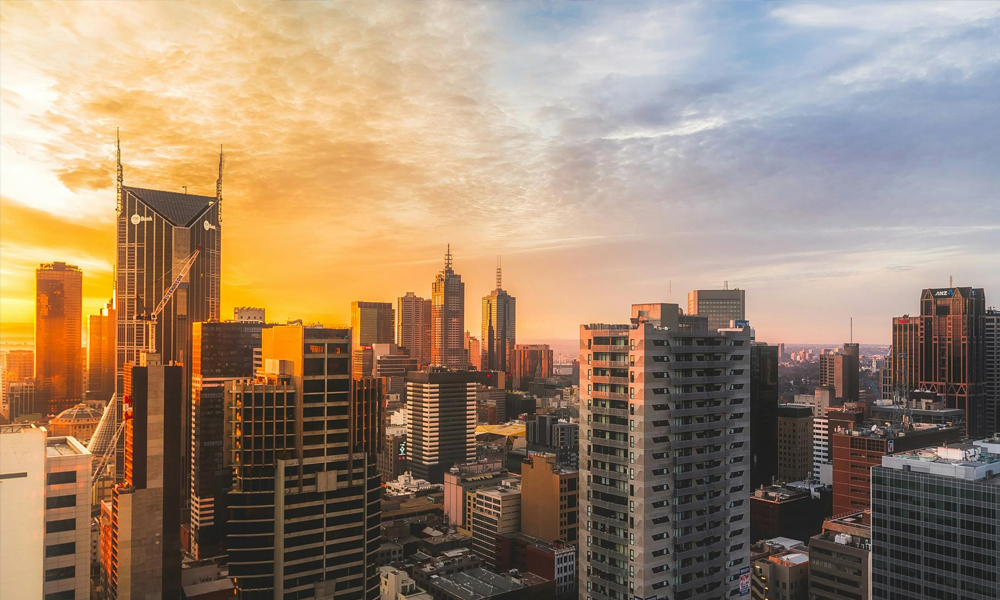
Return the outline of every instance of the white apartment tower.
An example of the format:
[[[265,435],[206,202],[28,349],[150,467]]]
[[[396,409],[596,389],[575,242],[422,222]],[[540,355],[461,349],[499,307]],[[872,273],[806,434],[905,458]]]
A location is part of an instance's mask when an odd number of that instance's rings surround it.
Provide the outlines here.
[[[580,387],[581,406],[580,597],[592,600],[645,598],[698,600],[725,599],[739,594],[740,577],[749,567],[749,457],[750,436],[749,365],[752,333],[749,327],[708,330],[706,318],[684,316],[676,304],[632,305],[632,323],[616,325],[594,324],[581,326]]]

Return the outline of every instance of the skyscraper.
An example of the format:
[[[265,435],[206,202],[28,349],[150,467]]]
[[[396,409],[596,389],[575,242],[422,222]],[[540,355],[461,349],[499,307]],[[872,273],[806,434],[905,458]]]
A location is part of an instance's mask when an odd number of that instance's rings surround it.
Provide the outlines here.
[[[454,369],[465,369],[468,365],[468,356],[464,346],[464,310],[465,287],[460,275],[452,269],[452,256],[449,245],[445,257],[445,267],[436,277],[432,285],[432,331],[431,364]]]
[[[813,465],[813,425],[814,411],[811,406],[800,404],[782,404],[777,409],[777,478],[781,481],[787,483],[807,480],[812,473]]]
[[[346,598],[373,600],[380,594],[376,557],[379,545],[381,491],[377,463],[380,441],[381,388],[377,379],[351,379],[351,330],[286,325],[262,331],[263,371],[255,378],[227,383],[228,432],[227,451],[235,478],[228,500],[231,512],[227,528],[230,573],[236,584],[237,598]]]
[[[191,329],[193,322],[216,321],[220,320],[221,221],[223,157],[221,153],[214,197],[125,186],[119,148],[117,163],[118,174],[116,283],[117,335],[116,345],[117,399],[114,413],[109,415],[117,424],[122,417],[123,368],[126,362],[139,363],[141,354],[153,347],[165,365],[174,362],[184,369],[182,403],[176,408],[181,412],[183,440],[190,439],[190,381]],[[200,250],[198,257],[155,321],[155,327],[151,329],[148,319],[176,278],[183,263],[196,250]],[[119,454],[116,458],[116,480],[121,481],[123,447],[119,443]],[[184,465],[190,465],[189,445],[185,444],[182,450]],[[186,478],[176,484],[187,493],[188,486]],[[146,339],[151,330],[155,340]],[[181,475],[186,476],[187,466]]]
[[[735,289],[724,289],[722,290],[694,290],[688,293],[688,314],[700,316],[708,318],[708,329],[712,331],[729,327],[731,320],[746,320],[745,299],[745,290]]]
[[[395,315],[392,303],[386,302],[376,302],[354,301],[351,306],[352,343],[355,349],[376,344],[395,343]]]
[[[835,397],[841,402],[859,402],[859,387],[860,357],[859,344],[853,343],[846,343],[841,353],[820,356],[820,385],[835,388]]]
[[[89,316],[89,330],[87,382],[87,400],[109,401],[114,394],[116,382],[115,378],[116,360],[116,330],[117,326],[114,306],[110,301],[106,308],[100,310],[98,314]]]
[[[777,454],[779,385],[778,378],[779,348],[762,343],[752,343],[750,349],[750,476],[751,488],[756,489],[762,485],[770,486],[777,473]]]
[[[923,322],[920,318],[906,315],[892,318],[891,345],[890,352],[886,362],[886,368],[888,375],[884,380],[882,394],[885,399],[892,400],[898,391],[905,400],[908,392],[919,388],[921,377],[922,358]]]
[[[470,369],[477,370],[482,370],[482,347],[480,339],[471,335],[470,331],[465,331],[465,348],[468,354]]]
[[[37,382],[37,409],[44,414],[55,415],[83,400],[82,299],[82,272],[78,267],[61,262],[47,263],[36,270],[35,375]]]
[[[750,393],[749,358],[751,334],[749,328],[707,331],[703,319],[686,319],[675,304],[633,305],[633,323],[620,325],[597,324],[581,326],[580,420],[581,428],[581,537],[580,597],[589,599],[670,598],[726,598],[739,592],[740,574],[749,568],[749,493]]]
[[[442,483],[446,472],[453,466],[470,462],[475,458],[476,386],[471,374],[432,369],[428,371],[413,371],[407,374],[407,396],[408,418],[407,427],[408,465],[414,476],[425,479],[433,483]]]
[[[984,329],[985,335],[986,373],[986,407],[987,411],[986,424],[986,433],[987,437],[1000,432],[1000,310],[991,309],[986,312]]]
[[[231,486],[231,467],[226,463],[223,443],[226,437],[225,402],[225,384],[229,381],[252,378],[254,374],[254,348],[261,348],[261,331],[268,326],[260,321],[242,321],[194,323],[192,335],[192,420],[190,490],[190,509],[191,553],[197,560],[224,554],[225,526],[228,515],[227,494]]]
[[[513,347],[511,368],[513,389],[527,391],[531,382],[537,379],[543,379],[552,377],[554,359],[553,352],[547,344],[518,344]]]
[[[509,373],[511,357],[515,345],[516,335],[516,299],[502,289],[502,271],[499,263],[496,272],[496,288],[482,299],[482,332],[481,336],[483,357],[481,369],[485,371],[497,371]]]
[[[405,296],[398,298],[397,310],[398,328],[398,344],[404,347],[409,356],[417,359],[421,366],[428,366],[431,362],[431,356],[432,336],[431,331],[432,319],[431,300],[418,297],[412,292],[408,292]]]
[[[998,597],[997,566],[1000,562],[1000,532],[996,526],[1000,505],[1000,444],[994,440],[923,449],[882,457],[881,464],[872,468],[872,528],[872,598],[890,600],[918,600],[942,598],[959,598],[973,600],[991,600]]]

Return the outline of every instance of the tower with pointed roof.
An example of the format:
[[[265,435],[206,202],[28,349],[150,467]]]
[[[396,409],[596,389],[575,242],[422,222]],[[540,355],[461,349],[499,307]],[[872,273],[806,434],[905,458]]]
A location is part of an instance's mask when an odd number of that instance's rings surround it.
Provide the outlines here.
[[[499,256],[496,271],[496,288],[482,299],[483,314],[482,319],[482,370],[510,372],[512,355],[516,341],[516,299],[502,288],[502,269]]]
[[[453,258],[449,244],[446,252],[444,269],[438,273],[432,285],[431,328],[431,364],[457,369],[467,369],[469,362],[469,358],[464,346],[464,296],[465,288],[460,275],[453,270]]]

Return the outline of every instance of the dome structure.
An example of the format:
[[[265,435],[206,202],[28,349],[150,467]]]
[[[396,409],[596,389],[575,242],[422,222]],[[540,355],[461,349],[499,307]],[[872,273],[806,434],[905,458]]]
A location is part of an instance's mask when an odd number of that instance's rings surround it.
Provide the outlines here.
[[[49,435],[59,437],[72,436],[81,441],[86,441],[92,436],[102,416],[101,411],[81,403],[63,411],[49,421],[48,427]]]

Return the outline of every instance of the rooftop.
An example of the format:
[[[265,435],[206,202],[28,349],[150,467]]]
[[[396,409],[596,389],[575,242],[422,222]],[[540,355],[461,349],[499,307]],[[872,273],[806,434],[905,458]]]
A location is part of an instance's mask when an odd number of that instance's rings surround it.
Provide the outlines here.
[[[466,571],[444,576],[432,576],[431,585],[436,586],[446,592],[464,600],[479,600],[488,598],[541,583],[547,580],[531,573],[518,573],[514,571],[507,575],[499,575],[480,568],[476,568]]]
[[[123,191],[127,192],[137,198],[174,226],[188,227],[209,208],[216,201],[215,197],[197,195],[123,186]]]
[[[762,487],[755,490],[750,499],[780,503],[809,497],[809,491],[801,489],[792,489],[782,486],[772,485],[774,486]]]
[[[994,438],[965,443],[918,449],[885,456],[882,461],[882,467],[970,480],[981,480],[1000,485],[1000,436]]]
[[[91,421],[98,422],[102,417],[102,413],[98,410],[81,403],[74,406],[61,412],[57,416],[50,420],[50,423],[54,422],[59,423],[73,421]]]

